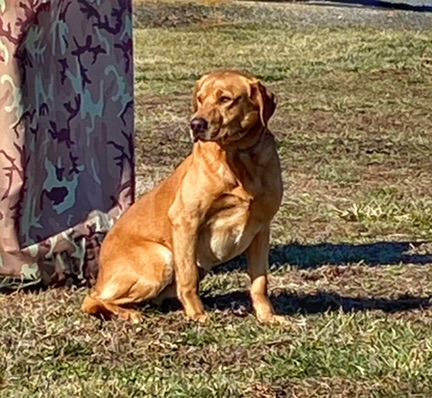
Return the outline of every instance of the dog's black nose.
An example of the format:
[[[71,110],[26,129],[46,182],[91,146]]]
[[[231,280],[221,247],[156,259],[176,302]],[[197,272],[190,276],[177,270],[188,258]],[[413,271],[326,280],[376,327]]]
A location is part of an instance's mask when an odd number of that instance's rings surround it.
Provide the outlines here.
[[[196,135],[200,133],[204,133],[207,130],[208,126],[208,125],[207,121],[203,118],[193,118],[191,122],[191,128],[195,136]]]

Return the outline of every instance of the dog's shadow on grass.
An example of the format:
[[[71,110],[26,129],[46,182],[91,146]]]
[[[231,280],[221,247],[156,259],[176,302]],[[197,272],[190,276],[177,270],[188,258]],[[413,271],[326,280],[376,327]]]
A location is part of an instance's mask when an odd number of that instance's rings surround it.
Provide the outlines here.
[[[426,308],[431,306],[430,299],[410,296],[405,296],[393,299],[361,297],[345,297],[333,292],[321,292],[314,294],[291,294],[279,291],[278,293],[272,295],[271,300],[276,312],[281,315],[291,315],[298,314],[309,315],[340,311],[346,313],[368,311],[382,311],[388,313],[394,313]],[[252,313],[252,307],[250,297],[248,291],[237,291],[213,297],[205,297],[203,301],[209,310],[230,311],[237,314],[246,315]]]
[[[270,260],[271,268],[275,270],[287,269],[287,266],[303,269],[314,269],[325,265],[334,266],[347,266],[351,264],[362,264],[366,266],[374,266],[408,264],[423,265],[432,264],[432,253],[419,250],[425,242],[378,242],[369,244],[336,244],[326,243],[313,245],[290,244],[273,247],[270,253]],[[333,292],[321,292],[314,294],[293,294],[286,292],[280,291],[272,295],[272,300],[276,310],[279,314],[290,315],[298,313],[305,314],[316,314],[331,311],[353,312],[373,310],[379,310],[389,313],[407,311],[431,306],[429,298],[404,295],[393,299],[361,297],[345,297]],[[204,297],[204,302],[208,308],[219,310],[232,310],[239,313],[250,313],[252,309],[248,291],[236,291],[214,297]],[[215,270],[215,274],[238,270],[246,270],[247,266],[244,256],[239,258]]]
[[[278,290],[276,294],[272,293],[271,300],[276,313],[282,315],[293,315],[297,314],[308,315],[320,314],[328,312],[339,312],[348,313],[368,311],[382,311],[386,313],[395,313],[409,311],[417,309],[425,309],[432,306],[430,298],[405,295],[394,299],[361,297],[350,297],[342,296],[334,292],[320,292],[313,294],[293,294]],[[202,297],[205,307],[211,311],[227,311],[238,316],[246,316],[254,312],[248,290],[239,290],[215,296],[206,296]],[[162,313],[181,310],[181,306],[178,300],[166,300],[158,309]]]
[[[312,245],[304,245],[296,243],[275,246],[270,251],[270,265],[272,270],[283,269],[288,266],[303,269],[312,269],[327,265],[342,266],[340,265],[361,264],[367,266],[394,265],[405,264],[423,265],[432,264],[432,246],[430,242],[376,242],[371,244],[329,243],[324,243]],[[234,270],[246,270],[247,266],[246,261],[244,256],[240,256],[234,260],[214,270],[215,274],[228,272]],[[420,250],[421,246],[429,243],[429,251],[424,253]]]

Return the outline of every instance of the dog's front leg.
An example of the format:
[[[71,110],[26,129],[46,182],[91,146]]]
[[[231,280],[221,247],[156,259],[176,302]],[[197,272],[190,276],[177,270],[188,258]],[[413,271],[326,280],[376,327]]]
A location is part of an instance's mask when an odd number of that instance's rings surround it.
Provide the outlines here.
[[[178,193],[176,198],[168,213],[172,228],[173,249],[175,269],[175,275],[177,290],[177,295],[183,306],[186,316],[191,319],[203,322],[207,319],[203,304],[199,296],[199,271],[197,265],[197,247],[199,228],[211,203],[211,199],[206,194],[207,190],[200,190],[200,192],[195,192],[190,190],[182,190]]]
[[[203,304],[199,296],[199,273],[196,261],[196,252],[198,228],[193,221],[185,219],[173,223],[173,248],[175,267],[175,274],[178,297],[182,304],[187,317],[193,320],[201,321],[205,321],[207,317]]]
[[[268,296],[267,287],[267,274],[269,266],[269,247],[270,231],[268,226],[255,236],[251,244],[246,251],[246,253],[248,264],[248,270],[251,280],[251,285],[250,292],[253,306],[259,321],[264,323],[281,322],[286,321],[283,317],[275,315],[273,307]]]

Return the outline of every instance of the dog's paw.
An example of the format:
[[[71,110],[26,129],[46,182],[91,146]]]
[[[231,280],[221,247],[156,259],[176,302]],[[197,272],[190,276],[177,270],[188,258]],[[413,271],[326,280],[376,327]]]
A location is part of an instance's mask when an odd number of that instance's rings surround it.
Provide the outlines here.
[[[271,314],[267,314],[265,315],[257,316],[259,322],[265,324],[282,325],[286,325],[290,324],[290,323],[286,317],[279,315]]]
[[[187,315],[187,318],[195,322],[202,323],[204,324],[205,323],[209,320],[209,316],[206,312],[199,314]]]
[[[120,319],[127,321],[133,324],[137,324],[141,323],[143,319],[142,315],[139,311],[131,310],[122,310],[118,315]]]

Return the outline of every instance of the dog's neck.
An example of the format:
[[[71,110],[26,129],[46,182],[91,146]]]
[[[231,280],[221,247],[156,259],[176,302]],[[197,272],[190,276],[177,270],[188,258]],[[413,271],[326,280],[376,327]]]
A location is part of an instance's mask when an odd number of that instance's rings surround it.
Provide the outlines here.
[[[233,152],[247,154],[253,154],[260,146],[264,140],[266,136],[271,135],[271,133],[266,126],[261,125],[257,127],[254,127],[249,131],[239,140],[235,142],[225,145],[221,144],[221,148],[227,152]]]
[[[268,160],[272,158],[273,151],[274,137],[272,133],[265,126],[260,127],[248,132],[242,139],[229,145],[222,145],[215,141],[199,141],[194,144],[193,152],[192,156],[197,156],[204,161],[211,169],[220,162],[226,163],[233,171],[236,175],[240,175],[237,169],[239,164],[243,164],[243,169],[253,170],[256,167],[261,167],[266,164]],[[241,179],[244,180],[243,176]]]
[[[236,152],[247,153],[253,153],[261,145],[267,135],[271,135],[271,132],[266,128],[268,127],[263,127],[256,133],[243,143],[243,142],[240,143],[235,150]]]

